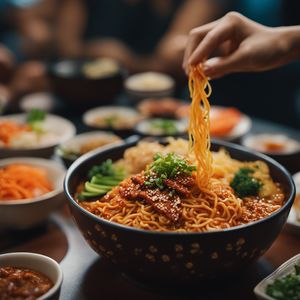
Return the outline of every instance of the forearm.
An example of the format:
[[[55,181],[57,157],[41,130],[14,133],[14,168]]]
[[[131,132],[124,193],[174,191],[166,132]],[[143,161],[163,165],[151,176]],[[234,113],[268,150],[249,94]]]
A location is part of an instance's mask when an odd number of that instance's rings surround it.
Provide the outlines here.
[[[63,0],[57,17],[55,41],[57,46],[57,51],[59,55],[70,57],[78,57],[82,55],[82,37],[84,29],[84,25],[86,20],[86,16],[84,6],[82,0]]]
[[[172,59],[172,56],[167,59],[158,55],[152,54],[154,55],[143,56],[145,55],[135,55],[133,59],[131,59],[128,65],[128,70],[129,68],[131,72],[135,73],[140,72],[144,72],[145,70],[149,70],[159,72],[167,73],[171,74],[175,76],[182,74],[181,65],[181,60],[180,58]]]
[[[287,63],[295,60],[299,60],[300,58],[300,26],[292,26],[290,27],[286,27],[283,29],[286,33],[286,35],[288,46],[289,52],[287,56]]]

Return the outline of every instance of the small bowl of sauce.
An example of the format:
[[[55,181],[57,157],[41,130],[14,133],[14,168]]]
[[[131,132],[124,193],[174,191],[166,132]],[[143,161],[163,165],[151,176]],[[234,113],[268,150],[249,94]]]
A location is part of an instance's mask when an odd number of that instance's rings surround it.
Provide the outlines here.
[[[14,300],[12,299],[21,300],[47,300],[55,300],[59,298],[60,289],[62,282],[62,272],[57,262],[46,256],[34,253],[29,253],[20,252],[16,253],[11,253],[0,255],[0,299],[5,300]]]
[[[254,134],[246,136],[242,141],[243,145],[254,150],[264,153],[276,160],[284,166],[293,174],[300,170],[300,159],[299,161],[300,153],[300,141],[299,141],[284,134],[264,133]]]

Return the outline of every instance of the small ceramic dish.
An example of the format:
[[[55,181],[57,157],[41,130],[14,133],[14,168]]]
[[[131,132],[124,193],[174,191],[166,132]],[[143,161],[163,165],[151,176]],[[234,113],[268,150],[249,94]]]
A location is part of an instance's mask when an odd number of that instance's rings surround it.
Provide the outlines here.
[[[76,132],[76,128],[71,122],[64,118],[55,115],[47,114],[45,119],[42,123],[42,128],[44,133],[39,134],[39,137],[34,137],[28,135],[22,139],[22,144],[19,137],[15,139],[15,144],[12,146],[0,146],[0,158],[17,157],[29,156],[49,158],[54,152],[55,147],[59,144],[69,139],[74,136]],[[5,121],[9,121],[14,122],[18,124],[26,124],[27,113],[23,113],[21,114],[17,114],[5,116],[0,117],[0,128],[1,126],[1,122]]]
[[[166,74],[155,72],[146,72],[142,73],[135,74],[127,78],[124,83],[125,89],[129,97],[137,101],[147,98],[164,97],[172,96],[174,92],[175,88],[175,82],[173,78]]]
[[[38,109],[43,111],[48,112],[52,111],[55,105],[55,100],[52,94],[45,92],[40,92],[36,93],[32,93],[24,96],[20,99],[20,105],[19,105],[22,111],[27,112],[31,111],[33,109]]]
[[[46,170],[49,179],[53,186],[53,190],[50,192],[32,199],[14,200],[0,200],[0,229],[12,228],[13,229],[26,229],[32,227],[41,223],[54,211],[62,206],[65,201],[65,197],[63,193],[63,183],[65,172],[65,168],[57,162],[45,159],[37,158],[21,157],[19,158],[9,158],[0,160],[0,168],[8,165],[21,163]]]
[[[264,279],[254,288],[254,292],[258,300],[274,300],[276,299],[272,297],[268,295],[267,296],[266,290],[267,286],[272,283],[277,279],[281,278],[289,274],[294,273],[294,266],[300,264],[300,254],[298,254],[290,259],[284,263],[279,267],[272,273],[269,276]]]
[[[188,125],[186,121],[184,120],[167,119],[161,118],[152,118],[154,119],[149,119],[143,120],[136,125],[135,129],[137,134],[147,137],[147,136],[154,137],[179,136],[183,136],[187,134]]]
[[[254,134],[246,136],[242,139],[242,144],[247,147],[266,154],[276,160],[288,169],[292,174],[300,170],[300,142],[287,136],[283,134],[260,133],[262,134]]]
[[[104,106],[91,109],[84,113],[83,118],[83,123],[91,129],[110,130],[123,137],[129,135],[133,133],[134,126],[142,119],[141,115],[134,109],[122,106]]]
[[[146,117],[151,118],[156,118],[156,117],[160,118],[164,117],[165,118],[177,118],[176,112],[182,107],[186,107],[187,103],[179,99],[174,98],[170,97],[167,97],[163,98],[151,98],[145,99],[138,104],[137,108],[140,112],[140,113]]]
[[[38,300],[58,300],[63,279],[63,274],[61,269],[58,263],[50,257],[35,253],[21,252],[16,252],[14,253],[9,253],[0,255],[0,267],[13,267],[26,268],[31,270],[36,271],[48,277],[53,283],[53,287],[48,290],[45,294],[38,298]]]
[[[113,144],[122,142],[122,139],[116,135],[112,133],[103,131],[91,131],[93,132],[88,132],[77,135],[69,140],[57,146],[55,152],[57,156],[61,158],[67,168],[79,157],[84,154],[92,150],[102,148],[109,146]]]

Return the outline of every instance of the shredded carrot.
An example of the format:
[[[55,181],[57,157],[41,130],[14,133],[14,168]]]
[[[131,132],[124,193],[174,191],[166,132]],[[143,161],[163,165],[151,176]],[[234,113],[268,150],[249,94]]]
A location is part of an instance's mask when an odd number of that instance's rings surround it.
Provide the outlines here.
[[[23,164],[12,164],[0,169],[0,200],[16,200],[23,199],[34,198],[49,192],[53,189],[52,185],[48,180],[46,171],[40,168],[27,165]]]
[[[19,124],[12,121],[4,121],[0,123],[0,141],[2,141],[4,145],[9,146],[10,142],[10,140],[12,137],[17,135],[25,131],[31,131],[31,127],[25,124]]]

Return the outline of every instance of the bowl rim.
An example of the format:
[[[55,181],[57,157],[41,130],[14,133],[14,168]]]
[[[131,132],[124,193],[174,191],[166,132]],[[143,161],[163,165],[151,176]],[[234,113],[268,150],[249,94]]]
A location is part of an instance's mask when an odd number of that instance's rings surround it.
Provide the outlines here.
[[[28,148],[6,147],[0,147],[0,153],[3,152],[11,152],[11,153],[15,152],[15,153],[19,152],[19,153],[23,152],[42,151],[40,150],[50,149],[63,142],[73,137],[76,133],[76,128],[74,124],[68,119],[55,114],[47,113],[46,114],[46,118],[48,117],[55,120],[60,120],[61,122],[65,122],[65,126],[67,123],[68,129],[68,136],[66,136],[66,134],[55,141],[52,142],[52,143],[41,146],[34,147]],[[12,114],[8,115],[1,115],[0,118],[0,122],[2,121],[9,120],[15,118],[22,117],[26,117],[27,113],[23,111],[23,113]]]
[[[45,300],[49,297],[54,295],[52,294],[55,294],[62,284],[63,278],[63,273],[61,268],[58,262],[57,262],[52,258],[48,256],[37,253],[29,252],[10,252],[12,253],[8,253],[0,254],[0,258],[13,258],[15,257],[20,258],[24,258],[24,260],[28,259],[29,258],[36,259],[38,258],[43,261],[45,265],[50,264],[54,266],[58,273],[58,277],[52,288],[50,289],[44,294],[37,299],[40,300]],[[42,274],[47,276],[48,277],[44,272],[41,272]]]
[[[66,170],[62,164],[53,160],[43,158],[29,157],[13,157],[15,158],[10,158],[0,159],[0,168],[10,164],[22,162],[22,163],[31,165],[33,161],[34,163],[33,164],[44,166],[47,165],[46,169],[47,168],[53,168],[60,172],[61,172],[61,176],[64,177],[66,172]],[[63,193],[63,184],[62,186],[40,196],[33,198],[24,199],[16,200],[0,200],[0,206],[24,205],[31,203],[37,203],[54,197]]]
[[[279,169],[280,172],[284,174],[290,184],[291,190],[290,196],[281,208],[265,218],[249,223],[220,230],[215,230],[204,232],[164,232],[140,229],[124,225],[104,219],[89,212],[79,205],[75,200],[69,191],[68,184],[73,173],[80,165],[84,164],[87,160],[91,159],[95,156],[106,153],[112,150],[120,148],[129,147],[136,145],[138,141],[134,140],[115,147],[103,150],[97,149],[78,158],[68,169],[64,181],[64,191],[69,203],[70,204],[82,213],[96,222],[100,222],[117,229],[124,230],[128,232],[150,235],[169,236],[196,236],[217,235],[240,230],[240,229],[252,227],[274,218],[283,211],[286,207],[291,206],[295,197],[295,185],[291,175],[283,166],[273,159],[261,153],[254,151],[250,151],[245,147],[229,142],[212,139],[212,143],[218,146],[241,151],[247,154],[254,155]]]

